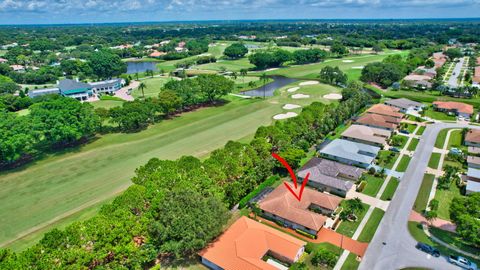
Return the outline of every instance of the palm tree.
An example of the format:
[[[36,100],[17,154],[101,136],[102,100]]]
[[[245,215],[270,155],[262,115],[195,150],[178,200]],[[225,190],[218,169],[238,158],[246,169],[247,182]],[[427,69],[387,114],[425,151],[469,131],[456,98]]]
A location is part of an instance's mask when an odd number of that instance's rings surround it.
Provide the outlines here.
[[[245,76],[246,76],[248,71],[246,70],[248,69],[241,69],[240,72],[240,76],[242,76],[243,82],[244,83],[245,83],[244,78],[245,80]]]
[[[238,76],[237,72],[233,71],[231,75],[231,77],[235,80],[236,80]]]
[[[137,72],[135,73],[136,79],[137,80],[139,80],[139,73]]]
[[[266,88],[265,90],[266,83],[268,80],[268,75],[267,77],[266,73],[262,73],[262,76],[261,74],[260,79],[263,83],[263,97],[265,100],[265,94]]]
[[[144,97],[145,99],[144,90],[146,88],[146,84],[143,82],[142,81],[138,87],[142,92],[143,99]]]

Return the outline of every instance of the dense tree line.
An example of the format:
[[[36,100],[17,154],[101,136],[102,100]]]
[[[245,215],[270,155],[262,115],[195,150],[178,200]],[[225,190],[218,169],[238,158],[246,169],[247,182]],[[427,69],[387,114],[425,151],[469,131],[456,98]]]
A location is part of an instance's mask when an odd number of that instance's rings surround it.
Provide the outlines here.
[[[99,119],[93,111],[93,107],[89,104],[80,102],[74,99],[61,97],[56,98],[33,104],[30,108],[30,114],[23,116],[19,116],[16,114],[0,110],[0,146],[0,167],[6,167],[38,154],[58,148],[63,148],[70,145],[73,145],[86,138],[95,134],[96,130],[100,125]]]
[[[341,123],[354,115],[369,102],[369,96],[356,90],[349,99],[337,105],[325,105],[317,102],[305,107],[298,117],[283,121],[276,122],[273,126],[259,128],[253,140],[248,144],[229,142],[224,148],[216,150],[204,161],[191,157],[183,157],[175,161],[152,159],[145,165],[136,170],[136,176],[132,179],[133,185],[111,203],[103,206],[99,214],[86,221],[73,223],[64,230],[55,229],[46,234],[38,244],[20,253],[14,253],[8,250],[0,250],[0,269],[49,269],[53,268],[72,269],[104,268],[113,269],[136,269],[149,268],[158,260],[163,263],[172,260],[189,259],[222,231],[229,217],[227,209],[231,207],[266,178],[271,175],[277,164],[270,155],[272,151],[283,153],[295,150],[304,152],[324,138],[326,134],[333,130]]]
[[[280,49],[264,50],[255,52],[248,57],[251,64],[255,65],[256,69],[263,69],[270,68],[279,67],[292,60],[296,64],[305,64],[310,63],[319,62],[325,59],[327,55],[327,52],[323,50],[314,48],[315,49],[299,50],[292,53],[286,50]]]
[[[476,192],[469,195],[465,197],[458,197],[454,198],[450,207],[450,216],[452,220],[457,226],[456,230],[460,237],[461,237],[468,243],[480,248],[480,193]]]

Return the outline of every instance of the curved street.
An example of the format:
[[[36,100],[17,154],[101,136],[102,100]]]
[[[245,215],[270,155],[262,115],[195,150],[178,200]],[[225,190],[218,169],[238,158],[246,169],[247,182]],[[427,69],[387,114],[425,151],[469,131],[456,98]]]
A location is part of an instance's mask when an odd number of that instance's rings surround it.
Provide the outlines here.
[[[407,267],[422,267],[443,270],[454,269],[458,270],[460,268],[449,263],[445,257],[435,258],[415,248],[416,242],[409,232],[407,226],[410,214],[422,182],[438,134],[442,129],[451,128],[467,128],[480,129],[480,127],[465,124],[449,123],[436,123],[427,126],[426,130],[422,136],[408,168],[401,180],[397,190],[381,222],[373,239],[368,248],[359,268],[361,270],[368,270],[401,269]]]

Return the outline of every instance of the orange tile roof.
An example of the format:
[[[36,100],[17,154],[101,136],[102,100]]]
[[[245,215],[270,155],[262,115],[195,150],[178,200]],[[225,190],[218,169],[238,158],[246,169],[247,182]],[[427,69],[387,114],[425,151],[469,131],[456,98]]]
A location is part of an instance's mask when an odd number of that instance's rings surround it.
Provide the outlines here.
[[[263,261],[262,258],[268,251],[282,256],[295,263],[302,254],[305,242],[260,223],[246,217],[242,217],[231,226],[216,240],[198,254],[209,261],[226,270],[255,270],[259,269],[272,270],[277,270],[277,268]]]
[[[397,118],[402,118],[404,115],[398,111],[400,111],[400,109],[382,104],[376,104],[367,110],[368,113],[370,113],[382,115],[389,116]]]
[[[361,124],[374,126],[386,128],[395,129],[397,128],[401,120],[397,118],[386,116],[376,114],[368,113],[357,119],[357,121],[356,122]]]
[[[313,204],[332,211],[336,209],[340,203],[342,199],[339,197],[320,192],[307,188],[304,189],[302,198],[300,202],[290,193],[283,183],[273,191],[259,203],[259,208],[265,211],[290,221],[301,225],[307,228],[318,231],[322,228],[327,218],[327,217],[309,210],[308,208]]]
[[[480,130],[477,130],[471,129],[466,133],[465,140],[465,141],[470,142],[476,143],[480,143]]]
[[[158,57],[162,56],[166,54],[165,52],[153,51],[155,52],[153,52],[148,56],[153,57]]]
[[[449,102],[438,101],[433,102],[433,104],[438,108],[446,110],[454,110],[461,113],[472,114],[473,114],[474,110],[472,105],[467,104],[459,102],[447,101]]]

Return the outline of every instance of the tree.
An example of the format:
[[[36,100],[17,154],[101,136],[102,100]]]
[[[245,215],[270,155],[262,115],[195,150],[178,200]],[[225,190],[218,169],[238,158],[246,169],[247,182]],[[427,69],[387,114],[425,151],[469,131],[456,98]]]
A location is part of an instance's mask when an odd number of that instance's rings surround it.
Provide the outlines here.
[[[119,76],[120,74],[125,73],[127,69],[127,65],[123,62],[119,56],[107,50],[99,50],[99,51],[92,53],[88,60],[88,62],[94,74],[101,78],[110,78],[115,76]]]
[[[29,117],[23,116],[18,116],[14,113],[8,113],[0,109],[0,141],[2,142],[0,145],[0,168],[16,162],[27,156],[35,153],[35,147],[38,142],[38,138],[36,135]]]
[[[248,52],[248,50],[246,46],[241,43],[233,43],[233,44],[227,47],[224,52],[224,55],[230,58],[234,59],[238,59],[244,57]]]
[[[217,100],[218,100],[223,96],[228,94],[232,92],[234,88],[234,82],[222,76],[211,74],[213,75],[207,74],[209,75],[201,75],[194,79],[197,83],[199,87],[199,91],[206,96],[208,102],[212,103]]]
[[[158,103],[161,109],[160,109],[164,114],[168,116],[170,115],[181,108],[182,104],[182,99],[174,92],[170,90],[163,90],[159,93],[158,98]]]
[[[322,265],[330,267],[334,267],[336,263],[337,259],[337,257],[335,253],[324,248],[320,248],[316,250],[313,253],[311,260],[312,265],[317,266],[322,266]]]
[[[248,70],[246,69],[241,69],[240,72],[240,76],[241,76],[243,80],[243,84],[245,82],[244,80],[246,75],[248,74]]]
[[[432,223],[432,221],[434,221],[438,216],[437,212],[433,210],[429,211],[428,210],[425,214],[425,218],[426,218],[428,222]]]
[[[383,44],[376,43],[376,45],[375,43],[372,47],[372,49],[377,55],[378,53],[383,51],[383,47],[382,46]]]
[[[260,80],[262,81],[263,87],[262,85],[263,89],[263,97],[265,100],[265,94],[266,90],[265,88],[267,80],[268,82],[268,77],[266,73],[262,73],[260,76]]]
[[[346,84],[348,79],[347,75],[342,72],[338,67],[325,66],[325,67],[321,69],[320,74],[320,80],[323,82],[333,85],[344,85]]]
[[[160,200],[154,217],[154,221],[150,229],[152,240],[159,248],[161,252],[168,253],[178,259],[189,257],[202,248],[222,231],[223,226],[227,221],[229,217],[228,211],[224,205],[214,197],[206,197],[192,190],[187,189],[183,190],[174,189],[167,193],[164,198]]]
[[[349,52],[348,48],[342,44],[337,42],[333,44],[330,49],[330,52],[337,55],[338,56],[343,56],[348,54]]]
[[[472,193],[467,196],[457,197],[454,198],[450,206],[450,217],[453,222],[457,225],[456,230],[459,236],[468,243],[471,243],[477,247],[480,247],[480,233],[479,235],[480,227],[480,193]]]
[[[398,65],[391,63],[373,62],[375,63],[370,63],[366,65],[362,71],[361,80],[368,83],[373,82],[378,84],[381,86],[386,88],[390,86],[395,82],[400,81],[405,75],[405,74]]]
[[[14,82],[0,82],[0,95],[3,94],[13,94],[21,89],[19,85],[18,85]]]
[[[146,84],[143,82],[141,82],[138,87],[138,89],[140,89],[142,93],[142,97],[145,98],[144,89],[146,88]]]
[[[461,50],[457,48],[449,48],[443,53],[451,60],[452,60],[456,58],[459,58],[463,56],[463,54]]]

